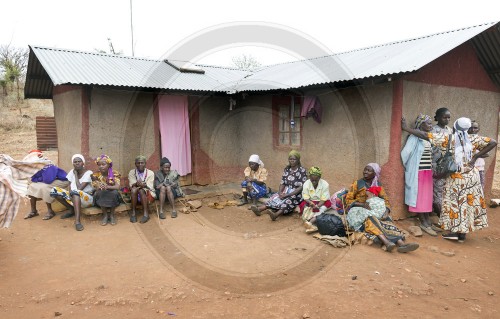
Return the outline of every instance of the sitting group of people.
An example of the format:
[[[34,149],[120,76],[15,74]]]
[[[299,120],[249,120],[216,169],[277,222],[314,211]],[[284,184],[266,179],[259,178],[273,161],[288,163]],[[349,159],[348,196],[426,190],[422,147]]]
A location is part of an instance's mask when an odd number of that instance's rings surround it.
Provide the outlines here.
[[[135,168],[130,171],[128,175],[129,189],[121,189],[121,174],[113,169],[113,162],[109,156],[101,155],[95,161],[99,171],[95,172],[85,169],[85,157],[80,154],[74,154],[71,159],[73,167],[68,173],[53,164],[47,164],[31,178],[27,193],[30,199],[31,210],[24,218],[28,219],[39,215],[36,206],[36,200],[43,200],[47,205],[47,214],[42,218],[47,221],[56,215],[52,208],[52,203],[56,200],[69,210],[61,218],[68,218],[75,217],[75,228],[78,232],[84,229],[81,220],[81,208],[96,206],[101,208],[103,216],[101,225],[116,225],[115,209],[123,202],[123,193],[130,192],[131,210],[129,217],[132,223],[137,222],[137,209],[139,202],[143,209],[143,215],[139,222],[144,224],[150,220],[148,205],[156,199],[160,199],[160,207],[159,218],[165,219],[164,205],[167,198],[172,208],[171,213],[172,218],[178,217],[175,208],[175,198],[185,196],[179,184],[179,173],[171,168],[171,162],[165,157],[161,159],[159,171],[154,172],[146,168],[146,158],[140,155],[135,158]],[[43,152],[34,149],[24,160],[28,162],[32,159],[39,159],[44,158]]]
[[[478,135],[479,124],[467,118],[460,118],[454,122],[453,131],[447,127],[450,117],[449,109],[442,108],[437,110],[435,118],[438,124],[434,128],[430,116],[421,114],[416,119],[414,127],[410,129],[402,117],[402,129],[410,134],[401,155],[405,172],[405,202],[408,206],[410,212],[418,215],[420,222],[420,229],[432,236],[437,236],[437,232],[449,231],[441,236],[445,239],[463,242],[468,232],[487,227],[486,205],[483,192],[484,182],[484,158],[496,145],[496,140]],[[255,154],[250,156],[248,166],[244,172],[245,178],[242,184],[243,198],[239,205],[251,204],[250,208],[258,217],[266,212],[274,222],[280,215],[290,214],[299,206],[307,233],[317,231],[316,220],[321,214],[330,214],[336,205],[332,202],[340,200],[343,205],[337,209],[342,213],[347,214],[347,228],[353,231],[363,232],[367,238],[380,243],[389,252],[395,250],[405,253],[415,250],[420,246],[416,243],[405,243],[405,235],[394,223],[390,216],[391,209],[387,195],[379,180],[381,169],[377,163],[370,163],[363,169],[363,177],[353,183],[348,191],[331,197],[328,183],[321,178],[322,174],[320,167],[313,166],[308,171],[301,165],[300,153],[294,150],[289,153],[288,163],[283,172],[278,192],[272,194],[264,204],[258,204],[258,200],[268,194],[266,183],[268,173],[259,156]],[[439,176],[433,172],[446,153],[452,154],[457,171]],[[439,216],[439,224],[433,224],[429,216],[434,212]]]

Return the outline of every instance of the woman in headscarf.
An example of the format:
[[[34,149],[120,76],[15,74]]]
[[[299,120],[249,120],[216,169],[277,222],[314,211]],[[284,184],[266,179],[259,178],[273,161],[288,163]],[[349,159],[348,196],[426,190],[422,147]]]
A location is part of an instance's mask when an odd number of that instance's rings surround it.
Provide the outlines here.
[[[50,195],[52,188],[57,187],[66,188],[69,183],[66,177],[67,173],[65,171],[51,163],[45,166],[31,177],[31,182],[28,186],[27,194],[30,200],[31,211],[23,218],[28,219],[39,215],[36,208],[36,201],[43,200],[47,206],[47,214],[41,219],[48,220],[54,217],[55,213],[52,208],[52,204],[55,200]],[[33,150],[22,160],[27,162],[42,159],[46,159],[41,151],[37,150]]]
[[[432,228],[432,224],[429,216],[432,211],[433,195],[432,158],[432,150],[430,141],[410,135],[401,153],[402,161],[405,168],[405,202],[409,207],[409,211],[417,214],[420,220],[420,228],[425,232],[432,236],[437,236],[437,234]],[[416,119],[414,129],[429,133],[432,129],[431,116],[420,114]]]
[[[121,176],[118,172],[113,170],[113,163],[110,157],[103,154],[96,159],[96,163],[98,167],[99,171],[92,175],[92,185],[95,190],[94,196],[95,204],[101,208],[103,214],[103,218],[100,225],[104,226],[109,223],[112,225],[116,225],[115,213],[115,209],[120,203],[120,196],[118,191],[120,188],[120,180]]]
[[[415,243],[404,243],[405,238],[404,233],[395,226],[390,216],[390,204],[386,193],[379,180],[381,169],[377,163],[368,163],[363,171],[363,178],[353,182],[348,193],[347,192],[345,200],[348,222],[350,219],[350,226],[357,231],[364,232],[365,237],[375,242],[379,242],[385,246],[387,252],[391,252],[397,245],[397,251],[403,253],[409,252],[417,249],[419,245]],[[385,212],[381,217],[378,213],[378,207],[371,207],[370,203],[368,200],[372,195],[368,193],[369,188],[374,196],[381,198],[385,205]],[[358,213],[363,213],[361,220],[359,220],[359,225],[357,224],[359,217],[353,215]],[[366,213],[366,210],[371,211],[376,213]],[[358,209],[363,208],[364,210]]]
[[[136,206],[139,201],[142,205],[144,214],[139,223],[145,223],[150,220],[148,208],[148,204],[154,202],[156,195],[154,191],[154,172],[146,168],[146,157],[141,155],[140,155],[135,158],[135,164],[136,168],[131,170],[128,175],[129,184],[131,191],[131,200],[132,210],[130,214],[130,222],[134,223],[137,222],[136,211]]]
[[[434,119],[437,123],[433,127],[431,131],[433,135],[435,140],[440,142],[437,144],[441,144],[445,145],[445,150],[449,139],[449,137],[452,133],[452,129],[448,126],[451,116],[450,111],[446,108],[438,108],[435,113]],[[443,189],[445,182],[445,178],[441,177],[442,176],[433,175],[433,209],[436,214],[439,215],[441,214],[442,204],[442,198]],[[443,156],[445,151],[441,148],[433,145],[432,148],[432,166],[434,170],[436,165],[437,160]],[[440,231],[440,229],[435,227],[431,227],[436,231]]]
[[[487,157],[490,155],[486,154],[479,158],[478,157],[475,163],[475,167],[478,169],[480,177],[480,181],[483,188],[483,192],[484,192],[485,180],[485,162],[484,158],[482,157]],[[478,136],[479,130],[480,132],[480,127],[478,122],[472,119],[471,126],[468,131],[471,142],[474,146],[478,144],[478,143],[474,142],[481,136]],[[475,153],[479,152],[475,146],[473,152]]]
[[[251,208],[254,213],[258,216],[260,216],[264,210],[269,214],[270,218],[274,221],[281,215],[292,213],[296,206],[299,205],[302,200],[302,193],[303,185],[307,179],[307,173],[305,168],[301,166],[300,157],[300,152],[293,150],[288,154],[288,164],[284,169],[278,193],[275,194],[263,205],[258,206],[252,205]]]
[[[495,140],[486,137],[476,136],[472,142],[467,132],[471,125],[471,119],[463,117],[456,120],[453,126],[454,132],[450,141],[450,149],[454,156],[455,163],[459,171],[450,175],[446,178],[443,195],[442,210],[439,221],[440,227],[450,232],[443,235],[443,238],[451,240],[464,241],[468,232],[478,230],[487,227],[486,205],[478,171],[474,166],[476,160],[494,148],[497,144]],[[413,129],[407,127],[405,119],[402,117],[402,129],[420,138],[429,140],[436,147],[446,150],[447,143],[439,138],[435,138],[433,133],[428,133]],[[474,149],[479,151],[473,155]]]
[[[167,157],[163,157],[160,162],[160,169],[155,174],[154,183],[154,187],[156,192],[156,196],[160,201],[160,210],[159,217],[162,219],[166,219],[165,214],[163,210],[163,206],[166,198],[168,198],[172,208],[171,214],[171,218],[177,218],[177,213],[175,209],[175,198],[184,197],[184,194],[179,184],[179,175],[177,171],[171,169],[171,163]]]
[[[268,174],[266,169],[264,168],[264,164],[256,153],[250,156],[248,166],[244,171],[245,180],[240,184],[242,188],[243,197],[242,201],[237,205],[240,206],[248,204],[248,198],[252,199],[252,204],[256,205],[258,199],[266,195],[267,191],[267,187],[265,183]]]
[[[303,208],[302,215],[302,219],[306,228],[311,232],[318,229],[314,226],[316,222],[316,217],[328,210],[331,206],[330,198],[329,185],[325,180],[321,178],[322,172],[320,168],[315,165],[308,170],[309,178],[303,185],[302,194],[303,201],[299,207]]]
[[[85,160],[83,155],[79,154],[74,154],[71,160],[73,165],[73,169],[69,171],[66,177],[70,183],[69,187],[66,189],[59,187],[54,187],[51,192],[50,195],[65,206],[69,211],[61,216],[62,219],[75,216],[75,229],[81,232],[84,228],[81,223],[80,216],[81,208],[89,207],[93,205],[93,198],[92,194],[94,190],[91,185],[92,181],[91,177],[93,171],[85,169]]]

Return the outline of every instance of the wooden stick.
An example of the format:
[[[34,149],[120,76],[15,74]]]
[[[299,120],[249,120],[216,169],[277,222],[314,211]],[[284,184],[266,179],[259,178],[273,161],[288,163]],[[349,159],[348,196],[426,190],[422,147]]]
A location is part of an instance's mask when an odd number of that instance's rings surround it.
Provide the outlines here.
[[[345,209],[344,200],[342,197],[341,200],[343,212],[341,219],[343,221],[345,229],[346,229],[346,233],[350,250],[352,247],[351,240],[349,237],[349,229],[348,224],[346,219],[346,215],[347,213]]]

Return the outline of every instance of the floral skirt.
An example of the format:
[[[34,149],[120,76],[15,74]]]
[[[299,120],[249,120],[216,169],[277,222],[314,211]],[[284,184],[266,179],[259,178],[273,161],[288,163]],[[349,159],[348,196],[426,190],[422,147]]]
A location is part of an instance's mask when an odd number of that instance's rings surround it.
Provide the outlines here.
[[[80,190],[75,190],[69,191],[65,189],[58,187],[53,187],[51,193],[50,191],[50,196],[54,198],[59,197],[65,200],[69,205],[73,205],[72,199],[73,195],[76,195],[80,197],[81,203],[81,207],[84,208],[92,206],[94,201],[93,196]]]
[[[445,186],[443,189],[443,196],[442,211],[439,223],[443,229],[458,233],[466,233],[488,227],[486,209],[486,205],[480,180],[479,171],[475,168],[467,173],[455,173],[450,175],[446,180]]]

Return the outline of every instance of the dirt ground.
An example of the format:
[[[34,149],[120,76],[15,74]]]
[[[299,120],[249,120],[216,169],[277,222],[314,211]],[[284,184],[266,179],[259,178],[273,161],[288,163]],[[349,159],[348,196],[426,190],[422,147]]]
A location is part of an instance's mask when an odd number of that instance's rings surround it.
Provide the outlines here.
[[[22,218],[30,209],[24,202],[11,228],[0,230],[0,318],[175,318],[363,318],[370,317],[389,318],[499,318],[500,270],[500,208],[489,209],[489,228],[469,235],[467,241],[461,244],[427,236],[407,240],[420,243],[420,249],[409,254],[387,253],[374,246],[356,245],[351,248],[335,248],[304,233],[298,216],[283,217],[272,223],[267,215],[257,217],[245,207],[228,207],[218,210],[207,207],[207,202],[226,199],[224,197],[204,199],[204,205],[198,212],[160,221],[155,217],[145,224],[131,224],[125,215],[120,215],[117,226],[100,226],[98,217],[83,218],[84,232],[75,232],[72,220],[61,220],[58,216],[46,222],[39,217],[27,220]],[[19,159],[30,149],[35,148],[32,133],[10,133],[9,138],[13,143],[2,143],[0,151]],[[404,229],[413,224],[412,218],[397,223]],[[40,201],[37,208],[43,214],[47,209]],[[48,152],[50,158],[57,158],[57,152]],[[1,133],[0,138],[5,141],[6,133]]]

